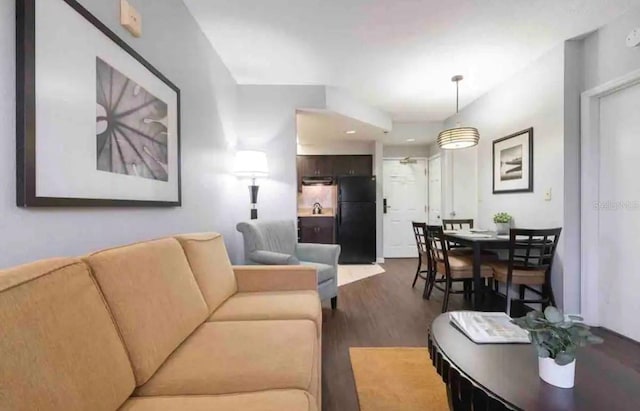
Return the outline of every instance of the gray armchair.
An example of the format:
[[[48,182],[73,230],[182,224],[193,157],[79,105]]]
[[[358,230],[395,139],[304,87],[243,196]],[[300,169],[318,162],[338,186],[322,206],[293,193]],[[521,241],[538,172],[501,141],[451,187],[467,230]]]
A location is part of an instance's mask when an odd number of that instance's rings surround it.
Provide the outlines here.
[[[291,221],[263,221],[253,220],[249,222],[242,222],[237,225],[236,229],[244,235],[245,264],[272,265],[295,265],[299,264],[316,267],[318,280],[318,292],[322,300],[331,299],[332,310],[337,307],[337,268],[340,251],[340,245],[298,243],[295,223]]]

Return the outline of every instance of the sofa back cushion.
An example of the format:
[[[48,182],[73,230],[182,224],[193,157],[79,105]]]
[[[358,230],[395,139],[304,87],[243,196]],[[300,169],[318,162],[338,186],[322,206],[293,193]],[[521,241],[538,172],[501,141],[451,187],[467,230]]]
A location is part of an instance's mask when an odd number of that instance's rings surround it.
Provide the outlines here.
[[[182,246],[194,275],[211,313],[231,296],[237,292],[237,284],[231,263],[222,236],[216,233],[203,233],[199,234],[186,234],[175,237]]]
[[[140,386],[146,382],[168,357],[208,316],[208,308],[192,273],[182,248],[175,238],[166,238],[97,252],[86,258],[112,312],[129,354],[133,368],[136,384]]]
[[[51,259],[0,271],[0,410],[26,410],[112,411],[119,408],[134,390],[134,378],[127,354],[107,307],[86,265],[78,259]]]

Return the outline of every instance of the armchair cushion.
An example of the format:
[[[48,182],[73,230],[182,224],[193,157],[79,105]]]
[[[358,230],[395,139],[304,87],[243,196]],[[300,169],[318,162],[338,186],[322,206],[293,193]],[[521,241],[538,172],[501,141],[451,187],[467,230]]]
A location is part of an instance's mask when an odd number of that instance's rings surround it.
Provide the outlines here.
[[[295,265],[299,264],[298,259],[293,255],[270,251],[262,250],[257,250],[248,254],[248,258],[249,262],[266,265]]]

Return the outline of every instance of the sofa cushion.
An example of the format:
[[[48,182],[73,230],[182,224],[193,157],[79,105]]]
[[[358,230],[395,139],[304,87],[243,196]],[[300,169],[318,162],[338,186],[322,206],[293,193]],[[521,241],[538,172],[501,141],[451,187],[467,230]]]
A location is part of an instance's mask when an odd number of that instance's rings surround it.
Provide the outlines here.
[[[314,321],[320,332],[322,321],[322,312],[319,297],[317,291],[300,291],[258,292],[236,294],[226,301],[209,317],[209,321],[236,321],[259,320],[286,320],[305,319]]]
[[[146,397],[132,398],[123,405],[119,411],[241,411],[317,411],[315,400],[308,392],[297,390],[276,390],[251,393],[210,396],[186,396],[164,397]]]
[[[183,248],[193,273],[200,288],[211,313],[227,299],[237,292],[237,286],[232,266],[222,236],[216,233],[203,233],[201,234],[191,234],[176,236]]]
[[[150,380],[135,392],[139,396],[178,395],[210,395],[258,391],[274,389],[295,389],[308,390],[313,395],[316,388],[310,389],[313,372],[317,372],[318,341],[315,323],[308,320],[292,320],[288,321],[264,321],[206,322],[174,352]]]
[[[336,276],[336,271],[334,267],[329,265],[319,263],[315,263],[311,262],[301,261],[300,263],[301,265],[310,266],[316,268],[317,272],[318,285],[319,284],[332,279]]]
[[[78,259],[52,259],[0,271],[0,409],[19,411],[35,410],[106,411],[117,409],[133,391],[135,386],[132,370],[124,347],[105,303],[86,265]]]
[[[91,267],[114,317],[130,356],[137,385],[143,385],[166,359],[209,315],[209,311],[190,268],[182,248],[175,238],[166,238],[98,252],[87,257],[86,260]]]

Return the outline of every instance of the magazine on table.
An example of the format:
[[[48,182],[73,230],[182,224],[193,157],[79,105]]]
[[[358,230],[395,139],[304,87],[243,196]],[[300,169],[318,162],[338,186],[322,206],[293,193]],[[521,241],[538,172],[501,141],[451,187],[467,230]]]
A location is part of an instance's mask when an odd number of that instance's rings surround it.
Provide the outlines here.
[[[511,318],[506,313],[500,312],[455,311],[449,313],[450,320],[457,328],[471,339],[474,343],[530,343],[529,332],[510,322]]]

